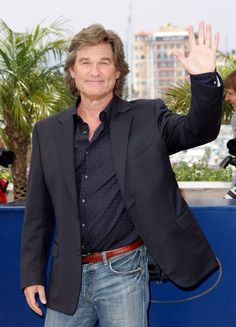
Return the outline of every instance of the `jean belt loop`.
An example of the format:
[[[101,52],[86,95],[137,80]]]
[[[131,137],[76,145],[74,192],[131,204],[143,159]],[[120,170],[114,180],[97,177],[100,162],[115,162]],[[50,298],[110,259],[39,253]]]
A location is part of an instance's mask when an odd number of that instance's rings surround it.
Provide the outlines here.
[[[106,256],[106,252],[104,251],[102,252],[101,252],[103,260],[104,265],[108,265],[108,261]]]

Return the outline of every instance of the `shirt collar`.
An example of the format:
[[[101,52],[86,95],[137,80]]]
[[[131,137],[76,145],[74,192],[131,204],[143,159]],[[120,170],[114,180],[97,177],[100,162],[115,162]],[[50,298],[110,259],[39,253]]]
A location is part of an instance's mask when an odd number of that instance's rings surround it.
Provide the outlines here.
[[[112,99],[103,111],[100,112],[99,117],[99,118],[102,123],[109,122],[110,120],[111,113],[113,105],[114,100],[114,96]],[[81,99],[79,96],[78,99],[76,101],[74,109],[72,112],[73,118],[75,119],[79,117],[81,120],[81,117],[77,115],[77,108],[81,100]]]

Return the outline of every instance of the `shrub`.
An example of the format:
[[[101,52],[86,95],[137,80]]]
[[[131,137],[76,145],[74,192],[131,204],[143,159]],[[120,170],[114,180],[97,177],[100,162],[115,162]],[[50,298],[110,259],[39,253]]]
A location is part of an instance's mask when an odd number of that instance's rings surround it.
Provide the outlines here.
[[[173,170],[176,176],[177,181],[217,181],[230,182],[232,178],[232,173],[233,171],[231,167],[227,167],[227,169],[225,169],[217,167],[210,167],[205,164],[201,162],[191,164],[191,166],[189,165],[185,162],[178,162],[180,163],[172,164],[172,166]]]

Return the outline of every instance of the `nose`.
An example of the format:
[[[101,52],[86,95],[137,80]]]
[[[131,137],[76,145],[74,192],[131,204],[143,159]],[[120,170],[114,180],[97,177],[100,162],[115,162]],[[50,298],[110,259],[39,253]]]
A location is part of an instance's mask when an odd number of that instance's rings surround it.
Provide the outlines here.
[[[98,76],[100,72],[99,70],[99,66],[97,64],[93,64],[91,67],[90,74],[93,76]]]
[[[230,96],[227,92],[225,98],[226,101],[230,101]]]

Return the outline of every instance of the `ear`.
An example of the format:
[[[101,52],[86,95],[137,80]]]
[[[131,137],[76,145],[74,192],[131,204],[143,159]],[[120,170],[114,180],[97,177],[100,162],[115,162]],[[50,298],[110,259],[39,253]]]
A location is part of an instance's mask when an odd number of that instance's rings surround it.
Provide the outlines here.
[[[116,71],[116,79],[119,79],[120,75],[120,71]]]
[[[75,73],[73,67],[68,69],[70,70],[69,71],[72,78],[75,78]]]

